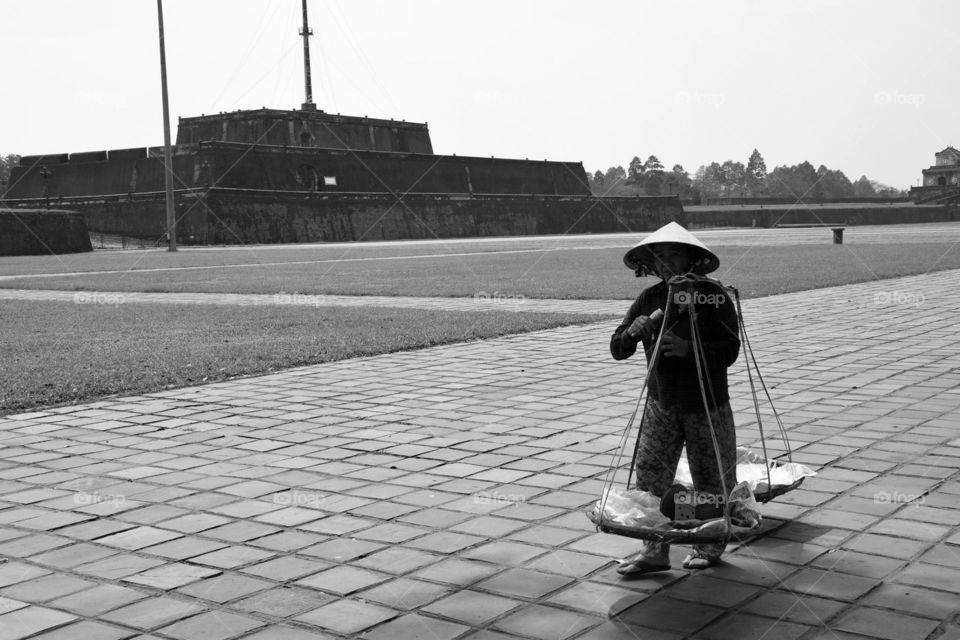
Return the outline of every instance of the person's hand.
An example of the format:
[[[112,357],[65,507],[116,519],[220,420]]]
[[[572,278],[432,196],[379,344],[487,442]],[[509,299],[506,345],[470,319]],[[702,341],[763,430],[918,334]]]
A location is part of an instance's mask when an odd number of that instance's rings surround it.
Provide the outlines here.
[[[636,340],[644,339],[648,340],[652,338],[656,329],[656,323],[647,316],[638,316],[626,330],[626,333]]]
[[[664,356],[682,358],[687,357],[691,350],[691,342],[681,338],[672,332],[668,331],[664,335],[661,342],[661,348]]]

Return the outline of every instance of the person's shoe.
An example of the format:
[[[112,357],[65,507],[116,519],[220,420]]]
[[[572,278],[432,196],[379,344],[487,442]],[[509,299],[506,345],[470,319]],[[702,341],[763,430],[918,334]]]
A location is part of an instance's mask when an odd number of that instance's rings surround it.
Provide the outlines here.
[[[682,566],[687,569],[703,569],[718,564],[726,545],[722,543],[714,543],[716,544],[695,545],[692,552],[684,559]]]
[[[666,571],[670,570],[669,543],[644,542],[641,551],[637,554],[620,561],[617,570],[618,574],[627,577],[634,577],[646,574]]]

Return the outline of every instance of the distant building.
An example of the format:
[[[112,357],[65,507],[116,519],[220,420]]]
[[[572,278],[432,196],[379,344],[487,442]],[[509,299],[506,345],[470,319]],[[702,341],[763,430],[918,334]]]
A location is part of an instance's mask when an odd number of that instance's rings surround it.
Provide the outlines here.
[[[929,202],[947,202],[956,201],[960,195],[960,150],[948,145],[944,150],[935,153],[935,164],[922,171],[922,186],[911,188],[911,196],[916,203]]]

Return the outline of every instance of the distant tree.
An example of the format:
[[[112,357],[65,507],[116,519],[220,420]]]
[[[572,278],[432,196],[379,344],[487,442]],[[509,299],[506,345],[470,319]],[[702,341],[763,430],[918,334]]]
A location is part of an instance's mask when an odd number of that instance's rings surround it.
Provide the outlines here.
[[[742,163],[728,160],[721,165],[718,173],[718,177],[724,194],[729,196],[742,195],[745,187],[746,169]]]
[[[622,166],[615,166],[608,168],[604,175],[604,180],[607,185],[615,184],[624,182],[626,179],[626,172]]]
[[[765,162],[759,151],[755,148],[749,158],[746,167],[745,182],[748,193],[752,196],[759,196],[765,193],[766,186],[767,170]]]
[[[876,197],[876,190],[872,182],[863,174],[859,179],[852,184],[854,195],[856,197]]]
[[[21,156],[17,154],[9,154],[5,156],[0,155],[0,195],[6,190],[9,185],[10,174],[13,167],[18,165]]]
[[[650,155],[643,165],[644,169],[643,182],[645,192],[649,195],[659,195],[662,190],[662,186],[664,182],[664,167],[658,158],[654,155]]]
[[[658,158],[654,155],[650,155],[644,164],[644,172],[648,174],[653,173],[662,175],[664,172],[664,167]]]
[[[634,184],[640,184],[644,169],[644,165],[638,156],[634,156],[628,165],[627,174],[627,180]]]
[[[814,192],[816,196],[822,199],[827,200],[839,198],[850,198],[855,197],[853,185],[843,172],[838,170],[829,170],[826,166],[822,165],[817,170],[818,180],[814,188]]]
[[[691,198],[691,192],[692,182],[689,175],[680,164],[675,164],[670,172],[665,174],[664,178],[666,189],[668,194],[675,194],[683,198]]]
[[[767,182],[768,193],[774,197],[794,198],[798,199],[802,197],[809,198],[813,196],[814,187],[819,178],[815,169],[809,162],[805,161],[792,167],[786,166],[778,166],[769,174]]]
[[[714,198],[720,196],[722,192],[722,187],[719,175],[721,166],[718,163],[714,162],[709,165],[700,167],[694,175],[692,187],[699,193],[700,201],[704,202],[709,198]]]
[[[605,181],[605,177],[603,173],[598,169],[592,176],[592,181],[594,185],[598,186],[602,186]]]

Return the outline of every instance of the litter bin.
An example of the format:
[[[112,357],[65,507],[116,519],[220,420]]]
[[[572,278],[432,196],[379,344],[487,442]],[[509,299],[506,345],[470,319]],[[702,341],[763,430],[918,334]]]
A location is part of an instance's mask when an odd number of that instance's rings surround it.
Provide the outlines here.
[[[833,234],[833,244],[843,244],[843,234],[845,227],[838,227],[832,228]]]

